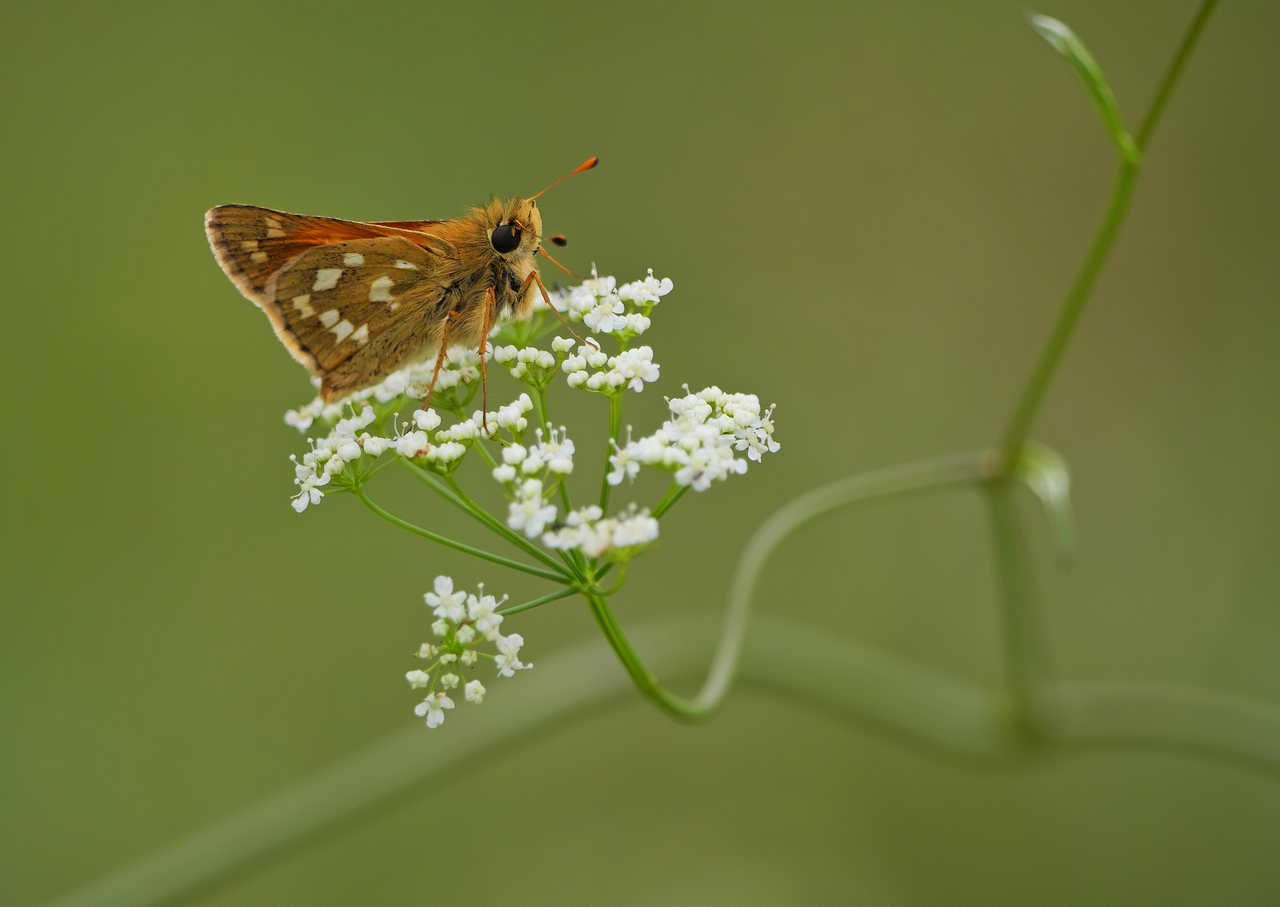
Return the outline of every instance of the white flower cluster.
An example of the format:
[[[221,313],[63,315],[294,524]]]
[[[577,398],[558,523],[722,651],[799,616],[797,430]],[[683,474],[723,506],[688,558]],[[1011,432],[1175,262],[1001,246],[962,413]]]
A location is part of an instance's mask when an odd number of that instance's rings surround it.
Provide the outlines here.
[[[505,446],[502,452],[503,462],[491,471],[494,479],[505,485],[514,498],[508,505],[507,524],[511,529],[524,532],[528,538],[538,538],[546,525],[555,521],[558,509],[547,500],[554,492],[558,483],[574,469],[575,444],[567,435],[567,428],[562,426],[558,429],[552,429],[546,438],[541,428],[536,430],[537,443],[526,446],[518,442]]]
[[[520,663],[519,650],[524,644],[523,638],[516,634],[502,636],[499,629],[505,618],[497,610],[506,599],[505,595],[501,601],[484,594],[482,583],[477,594],[455,591],[451,577],[436,576],[433,591],[425,594],[424,600],[437,618],[431,628],[439,643],[423,643],[416,656],[433,661],[427,669],[408,671],[405,676],[412,689],[428,688],[426,699],[415,707],[415,714],[425,717],[428,728],[438,727],[444,720],[444,710],[455,708],[448,691],[462,686],[466,701],[480,704],[487,692],[480,679],[466,680],[464,669],[473,667],[481,657],[493,659],[499,676],[512,677],[515,671],[529,669],[534,665]],[[493,642],[497,650],[496,655],[480,652],[477,647],[485,641]]]
[[[507,367],[514,378],[538,388],[545,388],[556,373],[557,356],[547,351],[531,346],[520,348],[512,345],[494,348],[494,361]]]
[[[604,519],[601,508],[594,505],[569,512],[563,526],[543,535],[542,542],[549,548],[566,550],[579,549],[590,558],[603,556],[610,560],[628,560],[638,547],[655,541],[659,534],[659,521],[648,514],[648,509],[637,510],[634,502],[627,511],[613,518]]]
[[[393,372],[382,382],[374,386],[358,391],[338,402],[326,404],[318,396],[310,403],[298,410],[288,410],[284,417],[284,422],[304,433],[317,418],[329,423],[337,420],[348,406],[355,406],[371,399],[379,403],[387,403],[402,395],[416,399],[423,398],[434,371],[434,356],[426,361],[415,363]],[[455,390],[460,385],[467,385],[479,379],[480,375],[478,350],[453,345],[448,351],[445,362],[436,380],[436,392]],[[486,362],[492,355],[491,351],[486,351]],[[311,380],[318,389],[319,378]]]
[[[746,451],[748,459],[759,461],[763,453],[774,453],[781,447],[773,438],[772,407],[762,413],[759,399],[755,395],[727,394],[713,386],[696,393],[688,392],[685,397],[667,400],[672,417],[654,434],[615,448],[616,452],[609,459],[612,469],[607,476],[609,484],[618,485],[624,477],[633,479],[642,464],[673,472],[676,483],[704,492],[715,481],[722,481],[732,474],[744,474],[747,470],[748,462],[734,456],[733,450]]]
[[[376,420],[372,407],[365,405],[359,414],[339,420],[325,438],[314,441],[312,450],[305,454],[300,464],[295,456],[290,457],[295,466],[295,484],[300,485],[300,492],[293,498],[292,505],[297,512],[302,513],[309,504],[318,504],[324,495],[318,488],[328,484],[332,476],[340,474],[348,463],[366,455],[376,458],[396,444],[396,440],[373,436],[362,430]]]
[[[653,349],[648,346],[625,350],[616,356],[610,357],[598,349],[583,344],[575,354],[566,358],[561,367],[568,377],[568,386],[605,394],[617,394],[625,386],[637,392],[643,391],[644,383],[658,381],[660,366],[653,362]],[[588,367],[596,370],[594,374],[588,371]]]
[[[671,292],[673,285],[669,278],[656,279],[651,268],[647,278],[617,287],[615,277],[598,277],[593,266],[593,277],[567,292],[552,296],[552,305],[571,320],[584,322],[594,333],[614,333],[636,336],[644,333],[651,325],[650,315],[653,307],[662,297]]]

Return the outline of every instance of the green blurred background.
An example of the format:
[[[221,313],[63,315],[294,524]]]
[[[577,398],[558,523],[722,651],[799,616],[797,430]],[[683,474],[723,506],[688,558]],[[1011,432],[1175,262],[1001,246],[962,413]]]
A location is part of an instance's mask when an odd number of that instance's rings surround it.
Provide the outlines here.
[[[548,230],[570,236],[565,263],[634,280],[649,266],[675,281],[650,334],[663,379],[629,404],[626,420],[649,432],[682,382],[753,392],[776,404],[782,452],[747,475],[680,503],[617,605],[623,623],[720,608],[734,560],[755,526],[791,496],[857,471],[995,441],[1108,196],[1114,152],[1065,65],[1025,23],[1020,2],[633,4],[234,3],[13,5],[5,10],[3,115],[6,384],[13,402],[3,483],[3,614],[0,653],[0,904],[36,905],[343,757],[412,719],[407,656],[429,631],[420,596],[436,573],[529,598],[545,587],[415,541],[338,496],[300,517],[290,509],[290,454],[302,446],[280,414],[310,397],[306,377],[214,264],[201,229],[204,210],[230,201],[370,221],[456,216],[491,194],[530,194],[595,153],[602,166],[557,188],[542,204]],[[1002,770],[957,763],[790,700],[743,688],[708,726],[678,727],[635,696],[619,708],[507,750],[357,826],[206,895],[211,906],[470,903],[584,904],[1151,905],[1275,904],[1280,895],[1278,778],[1182,755],[1097,751]],[[1080,543],[1074,570],[1053,572],[1043,520],[1032,518],[1058,667],[1067,678],[1172,680],[1280,701],[1279,307],[1280,6],[1226,0],[1207,32],[1152,147],[1133,211],[1035,432],[1073,464]],[[759,605],[993,686],[1001,680],[986,524],[976,499],[958,494],[828,518],[791,541],[765,580]],[[1134,126],[1195,10],[1191,2],[1057,0],[1041,9],[1075,27],[1107,72]],[[597,632],[582,604],[570,599],[519,618],[534,662]],[[412,518],[475,542],[480,531],[390,472],[376,496]],[[575,427],[605,424],[598,399],[559,392],[555,414]],[[591,454],[578,487],[598,482]]]

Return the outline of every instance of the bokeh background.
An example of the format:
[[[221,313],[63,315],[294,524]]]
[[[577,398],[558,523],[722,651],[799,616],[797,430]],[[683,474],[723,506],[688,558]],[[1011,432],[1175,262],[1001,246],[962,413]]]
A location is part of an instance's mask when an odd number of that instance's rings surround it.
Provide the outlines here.
[[[429,624],[419,597],[437,572],[527,598],[544,587],[408,538],[339,496],[300,517],[287,506],[298,437],[280,415],[310,397],[304,374],[216,267],[201,230],[204,210],[230,201],[365,220],[456,216],[491,194],[530,194],[595,153],[603,164],[544,197],[547,229],[570,236],[565,263],[634,280],[649,266],[676,282],[651,331],[663,380],[628,404],[627,421],[648,432],[682,382],[753,392],[776,404],[782,452],[747,475],[680,504],[617,604],[624,623],[720,609],[733,562],[755,526],[790,497],[853,472],[995,441],[1109,193],[1114,153],[1064,63],[1026,26],[1020,2],[636,4],[229,3],[13,4],[1,34],[5,384],[10,396],[3,488],[3,608],[0,651],[0,903],[38,905],[330,763],[412,720],[404,673]],[[1177,754],[1098,750],[1005,769],[961,764],[800,703],[744,687],[710,725],[678,727],[638,698],[499,753],[369,819],[201,896],[209,906],[470,903],[583,904],[1151,905],[1274,904],[1280,893],[1280,785],[1275,776]],[[1073,464],[1080,543],[1073,571],[1053,571],[1041,520],[1032,519],[1057,666],[1067,678],[1173,680],[1280,701],[1280,305],[1279,6],[1227,0],[1213,20],[1158,133],[1129,220],[1035,432]],[[828,518],[793,539],[766,578],[759,605],[993,686],[1001,677],[986,526],[977,500],[959,493]],[[1057,0],[1041,9],[1078,29],[1108,74],[1134,126],[1194,12],[1192,2]],[[569,599],[519,619],[534,662],[597,632],[583,605]],[[408,516],[473,542],[479,531],[391,472],[376,495]],[[597,399],[561,391],[552,404],[591,452],[605,420]],[[597,483],[592,453],[574,480]]]

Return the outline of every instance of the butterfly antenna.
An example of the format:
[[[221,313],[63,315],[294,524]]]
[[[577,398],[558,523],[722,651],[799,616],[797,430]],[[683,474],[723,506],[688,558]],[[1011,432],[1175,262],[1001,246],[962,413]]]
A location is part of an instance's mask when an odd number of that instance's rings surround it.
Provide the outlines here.
[[[578,275],[568,269],[546,252],[545,248],[539,247],[539,252],[553,264],[570,276],[580,280],[584,280],[589,279],[581,275]]]
[[[529,199],[531,201],[535,199],[559,183],[571,176],[593,168],[598,165],[598,157],[592,157],[572,171],[551,184]]]

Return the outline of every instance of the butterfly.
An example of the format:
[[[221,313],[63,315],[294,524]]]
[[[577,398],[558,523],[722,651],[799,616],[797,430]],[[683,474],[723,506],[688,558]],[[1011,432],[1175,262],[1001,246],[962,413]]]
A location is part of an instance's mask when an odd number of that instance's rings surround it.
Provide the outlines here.
[[[327,404],[384,380],[390,373],[436,354],[435,370],[423,404],[425,408],[450,345],[480,343],[482,371],[488,333],[499,318],[527,319],[538,292],[552,305],[534,262],[538,252],[559,266],[543,248],[542,219],[535,199],[569,176],[595,167],[599,160],[594,157],[529,199],[494,200],[455,220],[362,222],[292,214],[252,205],[223,205],[206,213],[206,234],[219,265],[244,296],[263,310],[290,354],[320,380],[320,396]],[[563,236],[551,240],[564,246]]]

